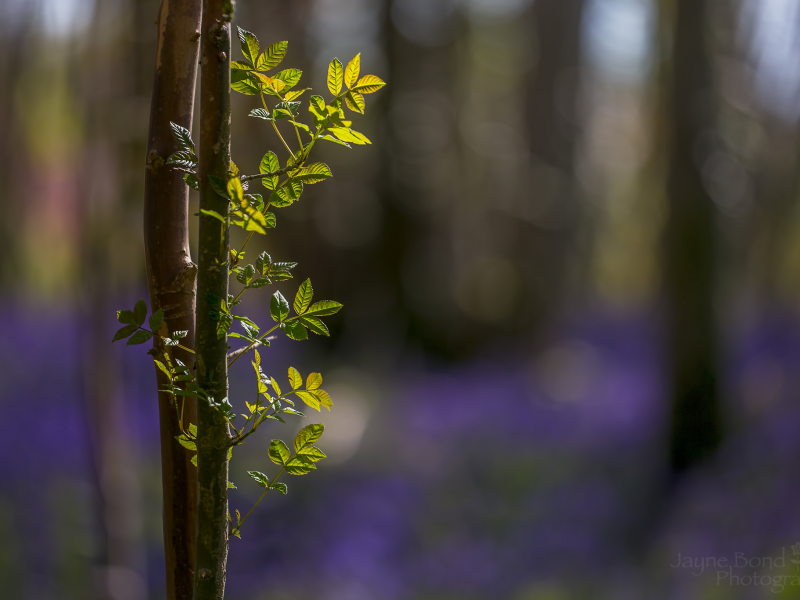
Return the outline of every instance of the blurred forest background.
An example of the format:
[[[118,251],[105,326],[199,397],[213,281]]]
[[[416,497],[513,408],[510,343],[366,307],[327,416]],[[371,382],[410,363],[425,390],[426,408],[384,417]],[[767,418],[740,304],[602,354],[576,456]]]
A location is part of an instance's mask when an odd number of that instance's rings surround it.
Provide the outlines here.
[[[328,340],[278,340],[264,357],[267,373],[320,370],[334,402],[322,446],[330,457],[312,477],[289,479],[290,494],[262,503],[242,541],[231,541],[227,596],[232,600],[387,600],[723,598],[800,598],[800,508],[800,176],[800,2],[779,0],[239,0],[234,23],[254,32],[263,44],[289,39],[286,65],[304,70],[304,85],[323,90],[327,61],[362,53],[363,72],[375,73],[390,84],[367,99],[367,115],[355,122],[374,144],[348,151],[335,145],[319,151],[336,176],[277,214],[279,227],[259,243],[278,260],[297,260],[299,278],[312,277],[317,295],[345,303]],[[0,301],[4,342],[0,347],[0,470],[0,582],[4,599],[138,600],[163,598],[159,449],[153,367],[144,350],[111,345],[116,311],[146,297],[141,215],[146,135],[156,45],[158,0],[0,0]],[[265,150],[278,149],[273,131],[246,116],[254,99],[233,95],[233,155],[244,172],[254,172]],[[266,452],[270,437],[290,437],[300,424],[291,424],[247,445],[231,465],[231,508],[246,509],[258,494],[245,470],[270,470]],[[686,560],[728,560],[733,569],[686,567]],[[231,391],[235,407],[251,392],[235,381]],[[267,319],[268,307],[253,303],[246,314]]]

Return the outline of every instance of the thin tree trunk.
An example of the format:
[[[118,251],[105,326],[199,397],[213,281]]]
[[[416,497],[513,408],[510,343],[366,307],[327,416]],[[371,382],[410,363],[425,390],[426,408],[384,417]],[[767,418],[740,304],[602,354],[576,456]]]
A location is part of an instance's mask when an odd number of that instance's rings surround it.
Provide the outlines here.
[[[673,471],[679,473],[707,458],[717,447],[721,438],[721,418],[717,392],[717,335],[713,305],[715,262],[715,207],[703,185],[697,153],[697,139],[711,121],[711,74],[706,49],[707,3],[703,0],[677,0],[673,34],[672,82],[668,120],[672,125],[668,178],[669,216],[666,227],[666,281],[669,374],[672,386],[672,417],[670,437],[670,459]]]
[[[226,181],[230,163],[230,58],[231,32],[230,15],[224,15],[225,0],[204,0],[201,45],[201,114],[198,177],[200,188],[200,208],[224,214],[228,213],[228,200],[218,195],[209,185],[209,174]],[[231,440],[230,432],[222,414],[201,400],[198,404],[198,520],[195,583],[197,600],[221,600],[224,594],[227,551],[227,518],[228,450]],[[198,384],[218,403],[228,396],[227,353],[228,346],[225,336],[217,337],[216,322],[211,320],[212,298],[228,301],[228,228],[215,219],[202,214],[200,217],[196,362]]]
[[[182,344],[190,348],[194,345],[195,267],[190,258],[188,224],[188,190],[180,172],[165,166],[165,158],[175,150],[169,121],[191,128],[198,58],[201,0],[162,0],[158,21],[159,33],[156,68],[152,97],[145,182],[144,230],[149,292],[153,312],[161,308],[164,313],[163,333],[185,330],[189,332]],[[192,600],[193,593],[196,511],[196,469],[191,463],[191,454],[175,440],[181,429],[173,398],[169,394],[158,393],[162,463],[164,544],[168,600]],[[196,420],[196,402],[185,397],[183,409],[184,427]],[[188,365],[194,364],[191,355],[178,349],[170,349],[171,354]],[[165,376],[156,368],[156,376],[159,389],[166,383]],[[160,354],[164,349],[159,339],[155,337],[154,350]]]

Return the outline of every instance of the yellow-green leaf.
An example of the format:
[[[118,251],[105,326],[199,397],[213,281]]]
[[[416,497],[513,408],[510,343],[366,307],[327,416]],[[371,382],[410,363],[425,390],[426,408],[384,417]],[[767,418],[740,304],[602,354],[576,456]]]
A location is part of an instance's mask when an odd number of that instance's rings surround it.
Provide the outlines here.
[[[272,386],[276,394],[279,396],[281,395],[281,390],[275,379],[271,377],[270,380]]]
[[[346,95],[345,98],[346,105],[352,110],[361,114],[364,114],[365,106],[365,102],[363,96],[358,92],[350,90]]]
[[[281,71],[275,74],[274,78],[285,83],[285,89],[287,90],[295,86],[299,81],[303,72],[299,69],[290,68]]]
[[[335,57],[331,62],[328,70],[327,83],[330,93],[335,96],[339,94],[342,88],[343,76],[343,70],[342,63]]]
[[[330,411],[332,405],[332,401],[328,393],[323,390],[319,389],[315,389],[312,393],[320,402],[324,406]]]
[[[307,310],[311,302],[313,295],[313,289],[309,278],[300,285],[296,294],[293,305],[296,314],[301,315]]]
[[[344,77],[344,81],[348,89],[356,84],[360,70],[360,52],[349,62],[345,70]]]
[[[307,378],[306,383],[306,390],[309,391],[315,390],[321,386],[323,379],[320,373],[310,373]]]
[[[278,66],[286,54],[288,46],[288,41],[281,41],[272,44],[265,49],[258,57],[256,65],[256,69],[260,71],[265,71],[270,70]]]
[[[244,199],[244,193],[241,182],[238,177],[234,177],[229,180],[227,184],[227,191],[230,198],[235,202],[241,204]]]
[[[314,395],[309,392],[303,391],[297,391],[296,395],[302,399],[304,403],[305,403],[312,408],[319,411],[320,409],[320,403]]]
[[[295,368],[291,367],[288,370],[288,378],[293,390],[295,390],[301,387],[303,383],[302,378],[299,372]]]
[[[295,451],[298,451],[308,444],[312,444],[322,437],[324,430],[324,424],[310,424],[301,429],[296,436],[294,442]]]
[[[333,176],[328,166],[323,163],[315,163],[299,169],[293,176],[293,179],[297,180],[305,184],[314,184]]]
[[[312,88],[303,88],[305,89],[291,91],[287,92],[285,96],[286,101],[290,101],[294,100],[302,95],[306,91],[310,90]]]
[[[380,78],[374,75],[364,75],[352,88],[352,90],[364,94],[374,93],[386,85]]]
[[[354,143],[360,145],[371,144],[370,140],[360,133],[345,127],[332,127],[328,129],[334,136],[342,141]]]

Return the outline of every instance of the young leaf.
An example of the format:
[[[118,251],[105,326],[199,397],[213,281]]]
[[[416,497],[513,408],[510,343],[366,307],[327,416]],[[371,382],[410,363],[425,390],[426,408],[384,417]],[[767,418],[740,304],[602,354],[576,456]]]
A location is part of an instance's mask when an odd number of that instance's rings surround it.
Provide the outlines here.
[[[312,470],[316,469],[316,467],[312,461],[302,456],[295,456],[284,466],[287,473],[294,475],[303,475],[308,473]]]
[[[306,91],[310,90],[312,88],[305,88],[303,89],[290,91],[286,93],[284,97],[288,101],[294,100],[302,95]]]
[[[319,388],[322,383],[323,379],[321,374],[313,372],[309,374],[306,381],[306,390],[311,391]]]
[[[365,108],[365,101],[362,95],[355,91],[351,90],[346,94],[345,98],[345,102],[348,107],[355,112],[360,114],[364,114]]]
[[[144,324],[145,319],[147,312],[147,306],[143,299],[140,299],[135,305],[133,312],[136,324],[140,325],[140,326]]]
[[[346,127],[331,127],[327,129],[339,139],[346,142],[350,142],[359,145],[371,144],[371,141],[362,134]]]
[[[303,315],[299,320],[303,325],[309,329],[314,333],[318,335],[329,336],[329,331],[326,325],[319,319],[315,317],[310,317]]]
[[[247,471],[248,475],[252,478],[261,486],[267,488],[269,485],[269,478],[263,473],[255,471]]]
[[[308,444],[312,444],[321,438],[321,437],[324,432],[324,424],[310,424],[300,430],[300,431],[295,438],[294,445],[295,450],[298,451]]]
[[[329,410],[332,405],[332,401],[328,393],[320,389],[316,389],[311,392],[319,401],[319,402]]]
[[[269,487],[269,489],[275,490],[285,495],[285,493],[286,495],[288,490],[286,484],[285,484],[281,482],[276,482]]]
[[[365,75],[352,87],[352,91],[358,92],[361,94],[365,94],[374,93],[386,85],[380,78],[374,75]]]
[[[289,316],[289,306],[288,302],[282,294],[277,290],[272,297],[270,305],[270,310],[273,320],[280,322],[284,321]]]
[[[258,257],[256,261],[256,268],[261,275],[265,275],[269,267],[272,263],[272,260],[269,254],[263,251]]]
[[[286,54],[288,47],[288,41],[281,41],[269,45],[258,57],[256,64],[256,69],[260,71],[268,71],[278,66]]]
[[[241,49],[243,54],[254,66],[257,62],[259,54],[259,43],[255,35],[239,27],[238,28],[238,34],[241,44]]]
[[[288,378],[293,390],[300,388],[303,384],[301,375],[295,368],[291,367],[288,370]]]
[[[348,89],[355,85],[357,81],[360,70],[360,52],[349,62],[345,70],[344,77],[344,81],[348,88]]]
[[[117,331],[113,338],[112,343],[121,339],[127,338],[138,329],[138,326],[134,324],[130,325],[126,325]]]
[[[212,217],[224,223],[226,222],[226,219],[216,211],[204,209],[200,209],[200,214]]]
[[[228,488],[231,489],[237,489],[233,482],[229,481],[228,482]]]
[[[319,401],[312,393],[305,391],[297,391],[296,395],[305,403],[312,408],[319,411],[320,409],[320,405]]]
[[[305,312],[310,304],[313,297],[313,290],[310,279],[306,279],[299,287],[294,300],[293,306],[296,314],[300,315]]]
[[[336,58],[334,58],[329,65],[327,80],[327,85],[330,93],[337,97],[340,92],[342,87],[343,77],[343,70],[342,63]]]
[[[340,140],[330,135],[322,135],[318,138],[324,140],[333,142],[351,149],[351,146],[347,143]]]
[[[324,300],[317,302],[310,306],[308,310],[305,314],[305,316],[322,316],[335,314],[342,308],[342,304],[334,301]]]
[[[243,62],[235,61],[231,61],[231,67],[232,71],[235,70],[252,71],[253,67],[249,64]]]
[[[163,310],[160,307],[157,311],[150,316],[149,321],[150,330],[153,332],[157,332],[163,322],[164,318]]]
[[[170,121],[170,126],[174,138],[179,147],[185,151],[195,153],[195,145],[191,137],[189,130]]]
[[[199,183],[194,175],[190,173],[186,173],[183,178],[187,185],[193,189],[199,192]]]
[[[154,362],[161,371],[167,376],[170,381],[172,380],[172,376],[169,370],[163,363],[159,361],[154,359]]]
[[[230,197],[226,189],[227,185],[225,181],[221,178],[215,175],[209,174],[208,177],[209,184],[213,191],[218,195],[223,198],[229,199]]]
[[[328,166],[323,163],[314,163],[296,171],[292,178],[305,184],[314,184],[333,176]]]
[[[313,445],[309,444],[297,451],[297,456],[302,456],[312,461],[312,462],[316,462],[327,457],[319,448]]]
[[[289,90],[298,83],[302,75],[302,70],[292,68],[283,70],[275,74],[274,78],[283,82],[285,86],[281,91]]]
[[[244,193],[241,181],[238,177],[232,177],[227,183],[226,187],[228,194],[232,201],[241,204],[244,199]]]
[[[303,184],[299,181],[293,179],[288,181],[282,186],[275,190],[269,197],[269,203],[278,208],[288,206],[298,199],[302,193],[303,189]]]
[[[291,321],[289,322],[281,323],[281,328],[288,337],[296,341],[302,341],[308,339],[307,331],[303,325],[297,321]]]
[[[285,443],[280,440],[275,439],[271,441],[268,452],[271,459],[275,464],[281,465],[285,465],[290,457],[290,452]]]
[[[186,435],[182,434],[174,438],[184,447],[188,449],[193,451],[197,451],[197,447],[195,441],[190,440]]]
[[[259,85],[256,78],[253,77],[253,73],[248,71],[236,69],[231,71],[231,87],[233,90],[246,95],[258,95],[260,91]]]

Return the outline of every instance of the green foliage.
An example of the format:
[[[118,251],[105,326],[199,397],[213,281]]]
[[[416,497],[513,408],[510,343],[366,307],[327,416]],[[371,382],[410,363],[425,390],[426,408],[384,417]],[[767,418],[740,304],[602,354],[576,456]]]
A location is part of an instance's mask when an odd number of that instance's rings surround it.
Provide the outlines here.
[[[220,249],[220,262],[229,260],[229,271],[242,288],[238,294],[224,299],[209,294],[197,299],[197,312],[205,311],[215,324],[217,337],[243,340],[244,345],[227,356],[229,366],[251,351],[256,400],[244,401],[243,411],[237,415],[229,398],[215,399],[199,386],[193,371],[170,353],[176,347],[194,353],[181,343],[188,331],[170,331],[169,315],[159,308],[147,320],[147,304],[141,299],[132,310],[119,310],[116,317],[122,326],[115,334],[112,341],[126,339],[129,346],[155,339],[154,362],[160,374],[161,391],[171,395],[180,424],[186,397],[195,398],[220,412],[233,432],[228,456],[266,421],[285,422],[284,417],[305,417],[295,406],[296,399],[316,411],[334,406],[329,395],[322,388],[323,376],[313,371],[304,379],[294,367],[288,367],[288,386],[282,390],[276,378],[263,371],[259,350],[269,347],[269,336],[278,330],[295,341],[308,340],[308,330],[317,335],[329,336],[328,326],[319,318],[336,314],[343,306],[332,300],[313,301],[314,292],[310,278],[300,283],[291,305],[279,290],[271,293],[270,314],[275,324],[264,328],[244,315],[236,314],[242,293],[291,279],[296,262],[277,262],[265,251],[252,264],[245,264],[245,249],[253,234],[264,235],[276,227],[276,216],[270,209],[285,208],[300,200],[305,186],[320,183],[333,176],[327,164],[308,161],[318,139],[346,146],[371,144],[366,136],[353,129],[347,111],[363,115],[366,108],[365,95],[379,91],[385,84],[377,75],[360,75],[360,53],[344,66],[336,57],[330,63],[327,75],[327,89],[333,97],[328,101],[318,94],[307,97],[307,110],[302,110],[302,95],[311,88],[297,88],[303,72],[292,67],[268,74],[279,67],[287,54],[288,42],[279,41],[262,48],[254,33],[237,29],[243,59],[231,62],[231,89],[244,95],[258,96],[261,105],[248,112],[275,132],[279,146],[265,150],[255,175],[243,175],[232,161],[226,178],[209,175],[206,181],[198,181],[196,147],[189,130],[172,123],[171,127],[177,150],[165,162],[172,168],[185,172],[184,182],[195,191],[205,184],[228,203],[225,212],[202,209],[197,216],[210,226],[239,227],[249,234],[241,248]],[[282,440],[272,440],[267,455],[280,468],[272,478],[260,471],[246,472],[263,490],[261,497],[243,518],[238,510],[228,516],[232,535],[239,537],[242,526],[269,489],[286,495],[287,485],[276,480],[283,472],[298,476],[311,472],[326,455],[315,445],[325,430],[321,423],[303,427],[293,441],[293,453]],[[197,425],[191,424],[175,438],[178,444],[193,454],[197,451]],[[259,179],[270,195],[250,193],[249,185]],[[302,122],[309,115],[313,123]],[[242,331],[231,331],[234,324]],[[285,136],[286,128],[294,132]],[[197,464],[196,453],[191,462]]]

